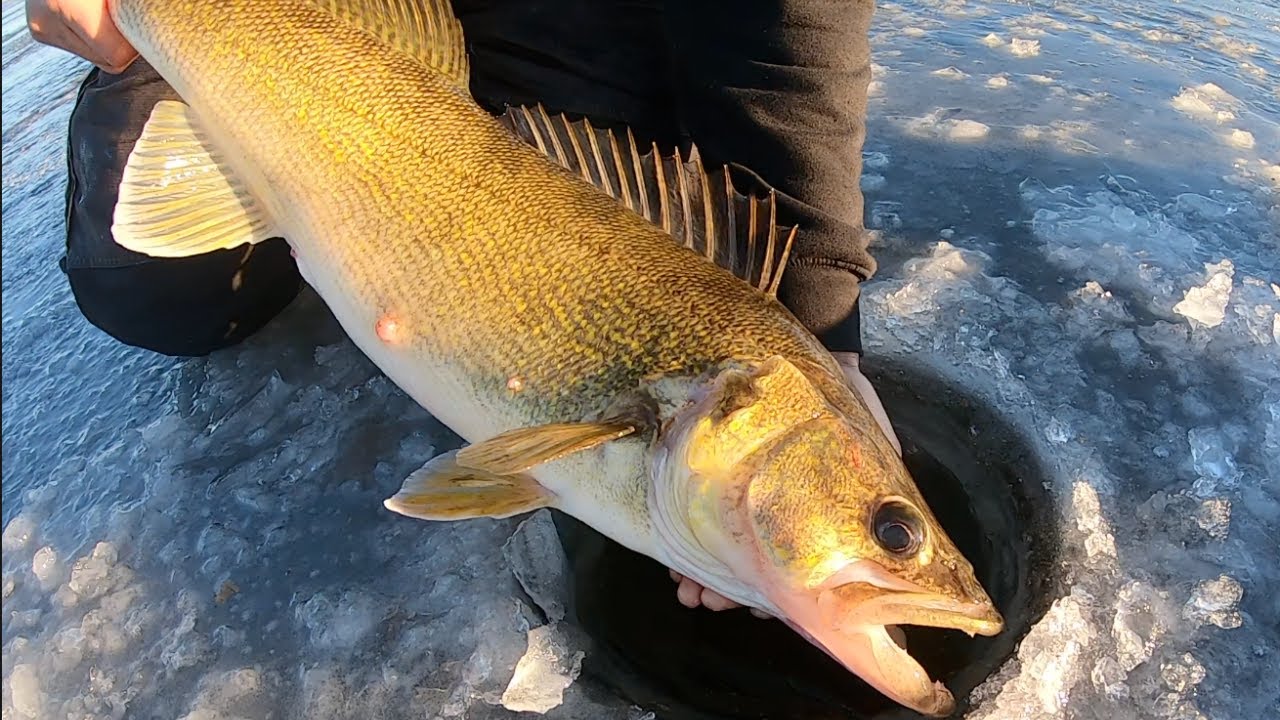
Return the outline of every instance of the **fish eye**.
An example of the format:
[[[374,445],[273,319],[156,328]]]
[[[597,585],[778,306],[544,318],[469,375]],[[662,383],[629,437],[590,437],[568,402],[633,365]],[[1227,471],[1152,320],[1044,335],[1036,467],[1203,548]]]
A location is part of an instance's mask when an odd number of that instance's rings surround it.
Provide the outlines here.
[[[873,515],[872,525],[876,541],[883,549],[892,554],[902,556],[909,556],[918,551],[923,541],[922,523],[918,514],[910,505],[898,500],[886,500],[878,507]]]

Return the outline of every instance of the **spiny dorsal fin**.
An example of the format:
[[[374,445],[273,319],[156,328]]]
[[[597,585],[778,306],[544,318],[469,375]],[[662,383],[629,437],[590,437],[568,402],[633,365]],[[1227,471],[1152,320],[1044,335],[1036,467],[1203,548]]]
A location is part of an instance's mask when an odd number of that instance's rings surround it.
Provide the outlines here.
[[[564,115],[550,115],[542,106],[509,108],[502,120],[520,139],[536,147],[554,161],[583,178],[672,235],[675,240],[731,272],[763,292],[775,296],[796,234],[796,228],[784,229],[776,225],[777,200],[772,190],[762,198],[735,191],[727,166],[716,172],[706,172],[695,146],[684,159],[678,149],[671,155],[662,155],[655,144],[642,153],[629,129],[621,139],[611,130],[592,127],[588,120],[571,121]]]
[[[339,18],[371,34],[393,47],[412,56],[449,77],[464,91],[469,88],[469,66],[462,27],[454,14],[449,0],[313,0]]]

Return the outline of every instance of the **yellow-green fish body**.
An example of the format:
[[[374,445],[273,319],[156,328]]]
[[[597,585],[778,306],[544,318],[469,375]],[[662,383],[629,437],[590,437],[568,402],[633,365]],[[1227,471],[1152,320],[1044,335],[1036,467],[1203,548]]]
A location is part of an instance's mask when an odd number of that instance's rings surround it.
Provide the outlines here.
[[[519,138],[469,98],[461,29],[442,0],[110,0],[111,14],[127,38],[186,101],[158,106],[126,169],[114,231],[122,245],[158,256],[186,255],[284,236],[295,250],[300,269],[354,341],[393,381],[473,446],[431,462],[411,478],[392,508],[426,518],[505,516],[544,506],[556,507],[735,600],[785,616],[835,656],[900,701],[934,713],[951,697],[918,674],[896,679],[874,664],[911,662],[904,652],[865,662],[866,650],[841,649],[830,613],[834,577],[883,593],[930,592],[956,600],[955,618],[933,611],[931,623],[986,631],[999,621],[967,564],[943,534],[866,408],[847,387],[833,358],[771,295],[676,243],[671,234]],[[876,569],[856,564],[879,552],[868,540],[887,497],[908,504],[932,559],[912,555],[901,568],[876,555]]]

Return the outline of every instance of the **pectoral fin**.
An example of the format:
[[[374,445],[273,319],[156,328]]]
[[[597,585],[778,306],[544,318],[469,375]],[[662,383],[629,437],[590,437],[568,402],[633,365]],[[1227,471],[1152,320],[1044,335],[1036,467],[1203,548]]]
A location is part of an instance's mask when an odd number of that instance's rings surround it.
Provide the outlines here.
[[[172,100],[157,103],[127,162],[121,180],[112,230],[116,242],[129,250],[156,257],[187,257],[259,242],[279,235],[263,207],[252,197],[244,183],[232,175],[187,105]]]
[[[458,452],[457,461],[459,465],[498,474],[521,473],[532,467],[635,433],[636,423],[620,420],[591,423],[560,423],[516,429],[464,448]]]
[[[522,474],[497,474],[457,464],[457,450],[435,457],[408,477],[397,494],[383,502],[387,509],[413,518],[444,521],[482,517],[505,518],[553,505],[555,495],[529,476]]]

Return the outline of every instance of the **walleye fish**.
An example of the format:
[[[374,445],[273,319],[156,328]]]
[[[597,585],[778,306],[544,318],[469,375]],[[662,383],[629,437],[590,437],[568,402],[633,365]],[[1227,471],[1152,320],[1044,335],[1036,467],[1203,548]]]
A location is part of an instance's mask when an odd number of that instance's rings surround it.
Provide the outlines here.
[[[725,175],[705,172],[697,158],[642,153],[631,138],[525,108],[498,121],[472,101],[462,30],[445,0],[109,0],[110,14],[126,37],[186,101],[158,103],[126,165],[112,232],[120,245],[157,257],[181,257],[286,237],[304,274],[355,343],[401,388],[471,444],[426,462],[385,505],[398,513],[431,520],[504,517],[552,506],[576,517],[617,541],[742,604],[763,609],[785,621],[879,691],[922,714],[948,714],[955,703],[895,639],[899,623],[992,635],[1002,630],[1002,618],[922,498],[893,448],[829,353],[774,297],[790,241],[774,220],[772,198],[742,196]]]

